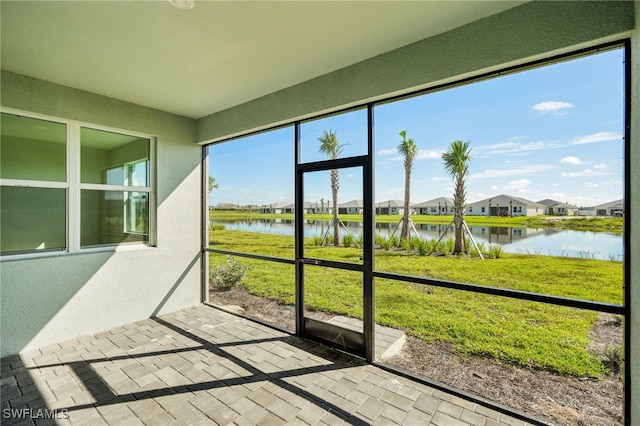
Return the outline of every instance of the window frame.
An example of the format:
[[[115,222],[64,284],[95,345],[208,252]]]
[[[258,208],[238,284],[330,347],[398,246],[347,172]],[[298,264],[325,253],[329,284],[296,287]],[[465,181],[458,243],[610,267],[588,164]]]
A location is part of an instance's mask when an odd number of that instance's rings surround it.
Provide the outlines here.
[[[0,179],[0,187],[23,187],[64,189],[66,193],[65,213],[66,217],[65,224],[66,243],[64,249],[48,251],[33,250],[16,252],[0,253],[0,261],[27,258],[57,256],[72,254],[105,251],[119,251],[124,249],[153,247],[157,246],[156,227],[157,220],[156,185],[156,171],[157,137],[149,134],[58,117],[12,108],[0,106],[0,113],[15,115],[62,124],[66,125],[66,181],[47,181],[23,179]],[[82,216],[81,199],[82,190],[92,190],[130,192],[140,192],[148,194],[148,242],[125,242],[113,244],[104,244],[86,247],[81,247],[81,220]],[[110,132],[149,140],[148,186],[113,185],[86,183],[81,183],[81,128]]]
[[[624,76],[624,97],[623,101],[624,139],[624,208],[628,213],[623,216],[625,232],[623,236],[623,304],[611,304],[544,294],[470,284],[428,279],[407,275],[373,270],[372,277],[399,281],[420,285],[427,285],[454,290],[468,291],[472,294],[484,294],[557,306],[562,306],[602,313],[608,313],[622,316],[624,320],[623,335],[624,359],[631,360],[631,337],[629,324],[631,316],[630,278],[631,274],[631,233],[629,227],[631,220],[631,158],[630,154],[631,90],[631,39],[624,37],[611,41],[557,54],[550,53],[546,56],[510,66],[506,65],[493,71],[455,78],[451,81],[395,95],[382,96],[381,99],[365,102],[323,113],[311,114],[305,119],[297,118],[275,125],[239,133],[235,135],[203,142],[203,152],[206,153],[208,146],[274,130],[286,126],[360,108],[366,104],[372,108],[387,103],[474,83],[512,73],[552,64],[557,61],[577,59],[583,56],[619,48],[623,49]],[[464,391],[457,390],[424,377],[411,374],[387,365],[383,362],[374,360],[370,364],[404,376],[438,389],[444,390],[464,399],[499,411],[523,420],[536,423],[537,419],[495,402]],[[207,262],[202,275],[203,279],[202,284],[203,292],[207,292],[208,287],[206,270],[209,266],[206,254],[211,253],[222,254],[278,262],[290,263],[295,261],[263,255],[257,255],[208,247],[207,233],[203,231],[203,253]],[[628,421],[631,415],[631,364],[628,360],[624,365],[623,382],[624,420]],[[274,324],[262,323],[286,333],[290,333]],[[452,207],[446,205],[439,210],[446,215]],[[207,207],[207,197],[203,194],[203,207]],[[208,169],[204,169],[204,173],[208,174]],[[235,314],[251,319],[242,314]],[[295,289],[298,293],[298,282]]]

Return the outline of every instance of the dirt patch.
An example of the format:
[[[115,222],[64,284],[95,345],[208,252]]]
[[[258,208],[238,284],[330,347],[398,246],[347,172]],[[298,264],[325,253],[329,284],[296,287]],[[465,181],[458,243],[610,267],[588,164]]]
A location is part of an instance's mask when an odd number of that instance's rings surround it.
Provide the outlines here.
[[[623,339],[622,330],[622,317],[610,314],[601,313],[592,328],[590,334],[590,345],[588,350],[596,354],[603,362],[608,369],[618,374],[622,367],[622,361],[623,357],[622,350]]]
[[[545,371],[521,368],[505,364],[495,360],[476,357],[461,357],[455,354],[451,345],[445,344],[430,344],[412,337],[408,337],[403,353],[388,363],[402,369],[483,397],[531,414],[545,421],[560,425],[622,425],[623,403],[623,388],[620,376],[605,376],[599,380],[587,378],[565,377]]]
[[[604,376],[600,379],[569,377],[560,376],[546,371],[520,368],[491,359],[470,356],[462,357],[456,354],[452,345],[444,343],[431,344],[407,335],[407,341],[400,354],[385,361],[387,364],[419,376],[454,387],[530,414],[552,424],[567,426],[582,426],[591,425],[606,426],[622,424],[623,408],[623,387],[621,374]],[[223,307],[240,307],[242,314],[274,324],[291,332],[295,331],[295,307],[251,295],[242,286],[221,291],[211,290],[211,304]],[[590,350],[597,354],[614,369],[615,348],[622,347],[622,323],[617,317],[602,313],[592,329]],[[317,319],[328,320],[334,316],[323,312],[311,312],[311,316]]]
[[[255,296],[247,292],[244,287],[230,287],[232,288],[215,289],[210,292],[210,303],[228,311],[236,313],[261,320],[274,325],[291,333],[295,333],[295,306],[291,305],[286,305],[274,300]],[[320,311],[307,311],[306,316],[320,320],[327,321],[336,316]]]

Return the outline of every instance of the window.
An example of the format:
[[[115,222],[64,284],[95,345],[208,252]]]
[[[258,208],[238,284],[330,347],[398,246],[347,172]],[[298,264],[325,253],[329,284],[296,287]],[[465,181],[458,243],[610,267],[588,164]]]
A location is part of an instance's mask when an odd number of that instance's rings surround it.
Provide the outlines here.
[[[624,262],[630,250],[623,245],[627,220],[611,218],[606,232],[584,231],[580,218],[574,222],[578,229],[556,230],[557,221],[540,217],[546,210],[540,201],[555,199],[600,216],[624,215],[622,199],[629,179],[625,153],[625,108],[626,48],[614,45],[586,54],[507,72],[495,78],[484,78],[373,103],[367,118],[361,109],[296,123],[301,131],[283,135],[282,147],[266,144],[273,131],[255,135],[247,155],[240,138],[209,147],[211,170],[221,187],[213,192],[216,203],[210,220],[218,219],[209,234],[210,264],[215,275],[227,256],[244,257],[241,262],[252,268],[243,284],[249,298],[265,298],[252,306],[267,308],[245,313],[260,318],[264,311],[279,325],[284,317],[293,321],[296,290],[301,296],[306,313],[363,317],[361,277],[357,276],[362,259],[356,249],[373,242],[375,266],[368,281],[376,287],[372,300],[377,323],[408,330],[437,355],[424,358],[387,359],[384,363],[420,374],[471,393],[487,387],[481,379],[464,385],[439,372],[443,361],[455,370],[458,355],[493,368],[504,365],[503,374],[552,374],[572,383],[579,377],[601,377],[590,381],[592,395],[603,389],[618,389],[595,402],[586,391],[580,396],[557,392],[554,386],[532,393],[522,386],[522,399],[509,401],[516,408],[559,424],[564,421],[545,408],[551,399],[561,407],[584,407],[596,403],[611,416],[605,422],[616,423],[622,416],[622,374],[607,352],[622,352],[623,326],[628,317],[624,293],[629,289]],[[398,148],[403,132],[419,146],[411,171],[411,201],[449,199],[454,190],[452,178],[443,167],[441,155],[453,140],[471,141],[473,148],[467,195],[469,221],[465,236],[471,255],[451,256],[456,243],[451,218],[413,217],[412,239],[404,243],[399,240],[399,218],[388,218],[389,200],[403,201],[406,171]],[[274,184],[275,170],[285,170],[292,177],[291,164],[327,160],[317,149],[326,127],[345,147],[338,159],[366,154],[374,163],[375,186],[355,185],[360,174],[340,168],[339,215],[363,214],[356,202],[368,195],[377,200],[374,241],[359,240],[366,225],[364,216],[351,218],[340,231],[343,239],[337,247],[323,241],[332,217],[327,171],[306,171],[301,185],[293,189],[285,176]],[[269,201],[260,212],[285,212],[275,200],[291,200],[295,194],[308,214],[310,205],[320,209],[321,215],[304,214],[303,226],[297,228],[285,218],[254,215],[248,206],[265,203],[265,193]],[[292,239],[304,235],[304,252],[326,263],[312,265],[318,276],[295,276],[298,257]],[[235,304],[233,293],[211,286],[211,300],[222,305]],[[449,215],[455,211],[451,200],[419,209]],[[329,271],[326,261],[357,264],[351,270]],[[508,384],[493,383],[492,395],[515,394]],[[364,147],[367,126],[375,137],[375,156]],[[285,158],[298,137],[300,159]],[[232,147],[243,162],[234,163],[226,150]],[[578,410],[576,414],[597,424],[604,422]],[[604,321],[609,322],[606,335],[595,335]],[[509,216],[533,216],[524,223]],[[246,212],[233,212],[239,204]],[[482,216],[492,216],[488,226]],[[471,239],[481,243],[472,249]]]
[[[0,226],[2,230],[1,253],[19,253],[32,250],[51,251],[65,250],[67,246],[66,233],[67,163],[67,144],[66,140],[67,128],[65,124],[2,113],[1,117],[0,162],[0,179],[2,183],[2,189],[0,193]]]
[[[84,248],[133,242],[149,243],[151,212],[151,166],[152,140],[148,137],[98,129],[56,119],[29,117],[24,113],[2,112],[1,121],[0,199],[2,236],[1,255],[8,255],[49,251],[62,252],[76,252]]]
[[[82,127],[80,131],[81,161],[81,247],[128,242],[148,242],[148,210],[150,186],[149,169],[150,145],[148,138],[144,138]]]

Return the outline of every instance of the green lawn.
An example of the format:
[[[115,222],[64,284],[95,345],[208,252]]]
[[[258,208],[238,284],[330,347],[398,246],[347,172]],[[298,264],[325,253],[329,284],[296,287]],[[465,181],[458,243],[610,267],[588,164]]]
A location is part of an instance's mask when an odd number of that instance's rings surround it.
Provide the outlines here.
[[[431,342],[451,342],[459,354],[486,356],[517,365],[545,369],[568,375],[599,377],[604,371],[601,362],[586,350],[589,344],[588,333],[597,316],[593,312],[388,280],[375,279],[376,321],[381,324],[403,329],[409,334]],[[499,259],[489,259],[423,256],[402,251],[376,250],[375,267],[377,271],[391,272],[604,302],[622,304],[622,262],[542,256],[502,254]],[[362,286],[357,273],[309,266],[305,270],[305,298],[307,307],[339,314],[362,317]],[[242,282],[251,293],[294,305],[294,269],[292,265],[238,258],[243,264],[250,265],[251,269]],[[210,231],[211,247],[229,250],[255,253],[294,259],[293,237],[224,230]],[[305,249],[308,257],[359,262],[360,250],[352,248],[319,247],[309,244]],[[225,262],[225,255],[210,255],[212,267]]]

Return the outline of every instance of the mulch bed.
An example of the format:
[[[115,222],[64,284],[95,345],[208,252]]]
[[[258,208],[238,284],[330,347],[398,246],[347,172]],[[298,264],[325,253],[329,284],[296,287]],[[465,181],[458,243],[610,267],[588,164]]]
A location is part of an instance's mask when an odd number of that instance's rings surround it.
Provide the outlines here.
[[[384,363],[419,376],[454,387],[527,413],[552,424],[585,426],[590,425],[608,426],[622,424],[623,410],[623,386],[621,373],[606,375],[599,379],[561,376],[547,371],[516,367],[491,359],[472,356],[461,356],[455,352],[453,345],[445,343],[431,344],[407,335],[407,341],[401,353]],[[293,333],[295,329],[295,309],[275,301],[251,295],[242,287],[221,290],[213,289],[210,294],[212,304],[273,324]],[[612,315],[602,314],[592,329],[590,350],[606,360],[605,351],[611,345],[620,345],[622,341],[622,326]],[[308,314],[317,319],[327,320],[334,316],[323,312],[313,312]],[[611,368],[615,369],[616,365],[611,364]]]

